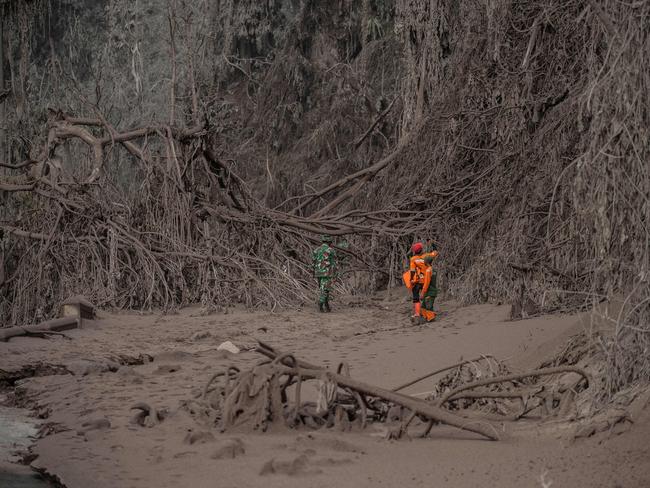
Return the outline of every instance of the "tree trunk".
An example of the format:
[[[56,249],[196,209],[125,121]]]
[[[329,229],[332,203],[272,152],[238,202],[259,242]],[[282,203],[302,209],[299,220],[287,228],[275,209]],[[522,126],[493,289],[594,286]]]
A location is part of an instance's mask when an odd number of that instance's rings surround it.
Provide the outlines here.
[[[6,129],[4,125],[6,122],[6,114],[4,97],[0,96],[0,160],[8,160],[6,149],[5,150]],[[4,34],[3,30],[4,18],[4,8],[1,8],[0,15],[0,94],[3,94],[5,89],[4,78]]]

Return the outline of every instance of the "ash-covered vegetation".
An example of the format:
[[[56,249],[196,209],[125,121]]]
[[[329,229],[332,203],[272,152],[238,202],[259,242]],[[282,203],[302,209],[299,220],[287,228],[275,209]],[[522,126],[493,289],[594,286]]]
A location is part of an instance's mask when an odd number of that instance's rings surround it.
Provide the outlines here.
[[[1,200],[0,316],[4,325],[25,323],[50,316],[61,298],[81,291],[101,305],[123,308],[171,308],[200,301],[208,310],[235,302],[264,307],[290,306],[310,300],[309,249],[323,232],[347,239],[348,270],[340,286],[344,292],[366,293],[398,284],[406,248],[415,239],[435,239],[441,252],[440,275],[444,292],[465,302],[511,301],[514,317],[586,307],[619,293],[626,299],[613,337],[601,343],[612,370],[611,390],[648,374],[650,215],[649,125],[650,3],[585,0],[504,1],[482,0],[278,0],[258,1],[110,0],[3,0],[1,7],[0,138]]]

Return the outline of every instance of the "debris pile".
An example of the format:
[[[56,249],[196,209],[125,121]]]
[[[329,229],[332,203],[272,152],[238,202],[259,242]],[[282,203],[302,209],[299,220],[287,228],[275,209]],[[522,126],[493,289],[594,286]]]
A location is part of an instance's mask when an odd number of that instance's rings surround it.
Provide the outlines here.
[[[502,434],[489,422],[498,421],[514,421],[526,417],[544,417],[561,414],[573,403],[576,393],[587,388],[591,382],[590,375],[584,370],[575,366],[552,367],[514,374],[490,355],[452,365],[390,390],[352,379],[347,363],[340,363],[335,372],[299,359],[260,342],[256,351],[267,357],[249,370],[243,371],[233,366],[212,376],[206,385],[199,400],[187,403],[188,410],[219,426],[223,430],[245,427],[265,431],[273,426],[318,428],[330,426],[349,431],[353,426],[364,429],[369,422],[389,422],[396,407],[407,414],[401,416],[401,424],[387,434],[392,438],[398,438],[408,433],[409,426],[416,417],[428,424],[424,436],[437,424],[445,424],[480,435],[491,440],[499,440]],[[404,394],[400,390],[444,371],[450,372],[439,381],[431,395],[424,399]],[[318,397],[316,401],[305,401],[303,394],[307,381],[317,385]]]

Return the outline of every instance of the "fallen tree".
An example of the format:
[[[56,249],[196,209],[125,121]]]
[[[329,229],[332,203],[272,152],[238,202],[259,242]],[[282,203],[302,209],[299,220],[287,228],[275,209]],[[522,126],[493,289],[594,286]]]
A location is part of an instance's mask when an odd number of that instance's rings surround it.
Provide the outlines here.
[[[4,292],[0,307],[9,324],[23,323],[52,314],[54,304],[66,295],[86,290],[98,304],[126,308],[173,307],[198,301],[208,308],[229,303],[263,304],[273,307],[307,300],[309,270],[305,258],[321,233],[336,235],[374,235],[378,228],[363,221],[363,213],[324,217],[302,217],[264,207],[252,194],[243,179],[216,155],[210,144],[212,129],[205,125],[184,129],[157,126],[117,130],[102,118],[77,117],[52,110],[44,142],[34,157],[12,168],[21,172],[5,183],[0,182],[21,215],[31,208],[34,216],[27,221],[20,219],[0,222],[0,231],[15,238],[11,255],[21,259],[3,259],[5,273],[0,274],[0,287]],[[130,157],[131,173],[141,178],[136,188],[121,191],[102,176],[108,163],[121,148]],[[58,156],[68,144],[80,140],[93,155],[85,172],[66,173]],[[349,249],[340,249],[369,270],[373,265]],[[385,227],[382,233],[397,235],[401,229]]]
[[[401,423],[387,434],[392,438],[398,438],[408,433],[409,426],[416,417],[428,424],[423,435],[427,435],[434,424],[444,424],[474,433],[491,440],[498,440],[503,437],[502,429],[498,429],[490,422],[509,422],[528,417],[535,410],[540,419],[566,410],[576,398],[564,392],[588,389],[590,376],[583,369],[573,366],[546,368],[517,374],[497,375],[483,380],[459,384],[440,395],[424,399],[397,392],[383,388],[350,378],[348,364],[342,363],[332,371],[282,352],[260,341],[256,351],[268,358],[248,370],[231,367],[212,376],[202,392],[198,410],[203,411],[203,416],[223,430],[246,427],[266,431],[270,426],[319,428],[325,426],[335,426],[344,430],[354,424],[363,429],[369,422],[385,422],[390,420],[392,411],[397,407],[402,410]],[[470,366],[479,374],[478,363],[491,357],[483,356],[477,360],[463,361],[411,381],[407,386],[439,373],[450,371],[438,384],[443,385],[449,376],[457,383],[465,367]],[[302,391],[307,381],[315,381],[319,395],[316,402],[302,400]],[[580,381],[563,388],[552,387],[568,373],[576,373],[587,382],[579,388]],[[514,399],[520,400],[521,410],[512,414],[510,402]],[[496,413],[474,408],[485,404],[489,402]],[[498,386],[497,390],[466,391],[488,386]],[[541,377],[553,377],[552,383],[539,382]],[[504,365],[491,358],[501,371]],[[463,398],[467,403],[458,403]]]

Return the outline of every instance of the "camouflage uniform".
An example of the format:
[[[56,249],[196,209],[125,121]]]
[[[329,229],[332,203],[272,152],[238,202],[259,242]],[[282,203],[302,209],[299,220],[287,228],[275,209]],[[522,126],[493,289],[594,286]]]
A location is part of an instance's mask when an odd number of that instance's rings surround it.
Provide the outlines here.
[[[318,302],[320,311],[330,312],[329,297],[333,280],[336,278],[337,271],[336,260],[336,251],[328,244],[332,241],[325,237],[322,245],[313,251],[313,263],[314,275],[318,281],[319,289],[319,298]]]
[[[425,292],[421,300],[422,308],[433,311],[433,305],[438,292],[437,285],[437,275],[436,271],[432,269],[431,274],[431,280],[429,286]]]
[[[436,314],[433,308],[435,299],[437,296],[438,291],[437,286],[437,273],[432,266],[435,256],[430,254],[425,257],[424,262],[427,267],[425,274],[425,279],[421,296],[421,316],[420,321],[423,319],[429,322],[435,320]]]

